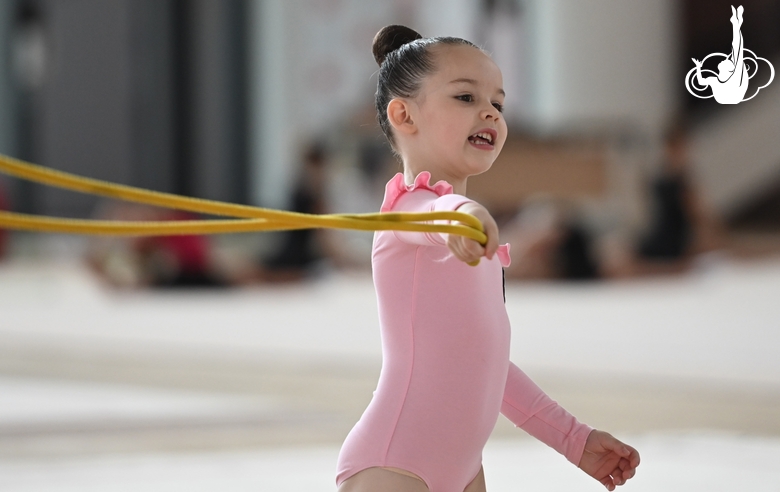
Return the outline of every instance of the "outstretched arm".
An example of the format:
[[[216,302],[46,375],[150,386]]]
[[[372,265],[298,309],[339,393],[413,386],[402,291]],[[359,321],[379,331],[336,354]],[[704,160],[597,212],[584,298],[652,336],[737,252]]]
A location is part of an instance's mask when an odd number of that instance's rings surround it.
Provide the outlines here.
[[[498,247],[498,228],[494,219],[485,208],[472,200],[461,195],[451,194],[440,196],[430,190],[416,190],[400,197],[393,211],[424,212],[449,211],[459,211],[473,215],[482,222],[488,242],[483,246],[476,241],[456,234],[411,232],[405,231],[394,231],[395,236],[402,241],[410,244],[423,245],[446,245],[457,258],[470,264],[479,261],[480,256],[486,256],[488,260],[492,258]]]
[[[465,204],[473,201],[461,195],[450,194],[439,196],[434,192],[429,190],[415,190],[400,197],[392,211],[397,212],[421,212],[454,211]],[[403,242],[420,245],[446,245],[449,235],[445,233],[437,233],[402,231],[393,231],[394,235]]]

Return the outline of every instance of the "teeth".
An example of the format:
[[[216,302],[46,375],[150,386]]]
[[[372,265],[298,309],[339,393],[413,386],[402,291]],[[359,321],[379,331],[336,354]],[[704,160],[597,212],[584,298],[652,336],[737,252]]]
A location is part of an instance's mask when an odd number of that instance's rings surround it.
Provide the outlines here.
[[[478,137],[488,141],[491,145],[493,141],[492,135],[488,133],[478,133],[473,136]]]

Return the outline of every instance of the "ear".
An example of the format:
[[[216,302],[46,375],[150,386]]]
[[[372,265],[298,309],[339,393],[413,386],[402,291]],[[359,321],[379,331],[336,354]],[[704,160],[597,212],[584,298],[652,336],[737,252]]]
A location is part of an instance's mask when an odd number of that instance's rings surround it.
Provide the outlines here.
[[[395,131],[406,134],[412,134],[416,132],[417,128],[412,117],[411,110],[412,110],[410,101],[399,98],[393,98],[388,104],[387,112],[389,122]]]

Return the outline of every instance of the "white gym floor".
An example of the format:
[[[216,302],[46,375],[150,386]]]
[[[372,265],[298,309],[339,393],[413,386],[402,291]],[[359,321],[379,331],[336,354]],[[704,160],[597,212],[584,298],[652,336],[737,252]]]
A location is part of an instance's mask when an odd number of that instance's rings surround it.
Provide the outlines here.
[[[259,286],[219,291],[212,290],[123,292],[109,289],[77,262],[16,261],[0,264],[0,491],[184,491],[213,490],[334,491],[335,464],[340,442],[371,397],[381,357],[373,287],[367,273],[332,273],[298,286]],[[512,358],[557,399],[586,422],[614,433],[639,449],[643,460],[637,475],[623,491],[780,491],[780,261],[733,262],[721,258],[709,262],[683,277],[585,285],[509,282],[506,303],[513,325]],[[488,487],[490,492],[601,490],[600,486],[545,446],[523,436],[502,418],[483,455]]]

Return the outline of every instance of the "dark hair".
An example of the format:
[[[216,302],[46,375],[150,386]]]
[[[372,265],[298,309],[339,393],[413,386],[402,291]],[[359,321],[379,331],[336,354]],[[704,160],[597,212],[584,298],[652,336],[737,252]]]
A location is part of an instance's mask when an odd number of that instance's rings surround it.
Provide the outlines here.
[[[387,113],[387,104],[395,97],[414,97],[419,89],[424,77],[436,68],[429,48],[437,44],[458,45],[468,45],[479,49],[476,45],[464,39],[453,37],[424,38],[414,30],[400,25],[390,25],[381,29],[374,37],[372,51],[375,59],[380,67],[377,84],[376,99],[377,119],[383,132],[393,147],[394,141]]]

